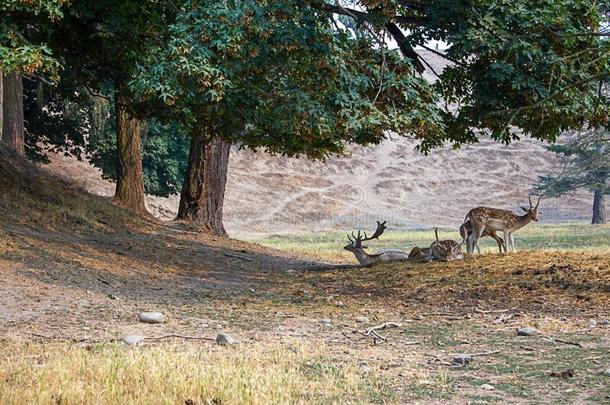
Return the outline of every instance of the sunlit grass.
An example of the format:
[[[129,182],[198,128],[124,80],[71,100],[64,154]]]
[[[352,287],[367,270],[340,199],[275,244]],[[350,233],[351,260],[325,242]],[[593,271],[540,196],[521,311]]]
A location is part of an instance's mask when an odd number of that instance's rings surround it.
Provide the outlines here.
[[[377,401],[391,401],[390,393],[378,377],[360,374],[357,365],[349,360],[328,359],[319,347],[256,344],[230,348],[202,345],[174,345],[170,344],[136,348],[110,344],[86,347],[66,344],[50,344],[18,343],[5,341],[0,343],[0,404],[49,404],[184,404],[188,399],[198,404],[262,404],[341,403],[352,402],[355,397],[364,402]]]
[[[605,253],[610,253],[610,225],[594,226],[583,223],[566,223],[564,224],[531,224],[515,233],[515,242],[517,250],[541,249],[558,251],[583,251]],[[272,236],[253,241],[275,248],[331,261],[354,261],[353,255],[343,249],[347,242],[346,232],[326,232],[328,233]],[[397,249],[408,251],[415,246],[428,247],[434,239],[434,229],[397,231],[389,229],[382,235],[381,240],[366,242],[371,251],[378,249]],[[452,239],[461,241],[458,230],[439,229],[439,238],[444,239]],[[497,252],[497,244],[490,238],[484,238],[481,244],[483,252]]]

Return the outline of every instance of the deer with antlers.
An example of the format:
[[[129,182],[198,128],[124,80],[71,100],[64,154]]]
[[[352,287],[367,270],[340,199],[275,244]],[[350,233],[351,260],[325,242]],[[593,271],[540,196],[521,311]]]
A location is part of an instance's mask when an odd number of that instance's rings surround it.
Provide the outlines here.
[[[368,266],[380,262],[386,262],[408,260],[410,255],[408,253],[396,250],[383,250],[373,254],[370,254],[365,251],[366,246],[362,246],[362,242],[368,241],[374,239],[378,239],[381,234],[386,230],[386,221],[383,222],[377,221],[377,228],[374,233],[369,238],[364,231],[364,236],[360,230],[358,230],[357,234],[351,233],[351,238],[349,234],[347,236],[350,243],[343,248],[353,253],[358,261],[361,265]]]
[[[541,196],[534,207],[529,195],[529,208],[521,207],[525,213],[524,215],[518,215],[508,210],[484,207],[478,207],[469,211],[465,218],[465,223],[469,221],[472,226],[473,230],[467,239],[467,250],[470,255],[476,246],[478,250],[478,242],[485,230],[497,232],[502,231],[504,236],[504,242],[505,250],[507,250],[509,241],[514,254],[516,252],[514,242],[513,233],[533,221],[537,222],[539,219],[538,209]]]

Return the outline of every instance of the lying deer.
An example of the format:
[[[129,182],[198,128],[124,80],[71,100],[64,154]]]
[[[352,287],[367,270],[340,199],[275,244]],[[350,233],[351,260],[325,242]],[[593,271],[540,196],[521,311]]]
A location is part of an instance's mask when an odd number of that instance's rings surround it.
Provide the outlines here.
[[[497,235],[496,231],[495,231],[486,227],[480,237],[485,237],[489,236],[495,240],[498,246],[500,253],[502,253],[504,248],[504,252],[506,252],[506,246],[503,238]],[[460,226],[459,231],[463,241],[462,244],[469,237],[473,230],[471,222],[467,221]],[[480,253],[480,248],[477,243],[476,248],[478,253]]]
[[[465,218],[465,222],[470,222],[473,228],[472,232],[467,239],[467,250],[469,254],[473,253],[474,247],[478,247],[478,242],[485,230],[497,232],[502,231],[504,235],[505,247],[507,250],[507,245],[510,240],[513,253],[516,252],[514,242],[513,233],[533,221],[539,221],[538,209],[540,201],[540,195],[535,206],[533,206],[530,195],[529,197],[529,208],[521,207],[525,213],[524,215],[518,215],[508,210],[499,209],[484,207],[478,207],[469,211]]]
[[[416,247],[413,247],[408,256],[409,261],[410,260],[426,260],[428,256],[430,249],[431,248],[419,248],[418,246],[414,246]]]
[[[461,247],[464,242],[463,240],[460,244],[453,240],[439,240],[438,233],[438,228],[435,228],[436,241],[431,244],[426,260],[429,261],[434,260],[449,261],[463,259],[464,257],[462,252]]]
[[[383,223],[377,221],[377,228],[372,236],[368,237],[365,231],[364,237],[359,229],[356,235],[352,231],[351,238],[349,234],[347,236],[350,243],[343,248],[353,253],[358,261],[361,265],[368,266],[380,262],[386,262],[408,260],[410,256],[405,252],[394,250],[383,250],[373,254],[369,254],[365,252],[366,246],[362,246],[362,242],[374,239],[378,239],[380,235],[386,230],[385,220]]]

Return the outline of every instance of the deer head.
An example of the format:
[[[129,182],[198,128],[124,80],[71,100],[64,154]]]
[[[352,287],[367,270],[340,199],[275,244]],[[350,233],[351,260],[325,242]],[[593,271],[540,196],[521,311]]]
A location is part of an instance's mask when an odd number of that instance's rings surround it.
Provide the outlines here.
[[[531,200],[531,196],[532,195],[528,196],[529,200],[529,208],[525,208],[524,206],[521,206],[522,210],[526,212],[526,217],[536,222],[539,221],[539,214],[538,209],[541,197],[540,195],[538,198],[537,203],[534,207]]]
[[[377,221],[377,228],[373,234],[369,238],[366,233],[367,232],[362,233],[359,229],[356,235],[352,230],[351,236],[347,233],[347,237],[350,243],[344,247],[344,249],[353,252],[359,250],[366,249],[366,246],[362,246],[362,242],[374,239],[378,239],[385,230],[386,228],[386,221],[383,222]]]

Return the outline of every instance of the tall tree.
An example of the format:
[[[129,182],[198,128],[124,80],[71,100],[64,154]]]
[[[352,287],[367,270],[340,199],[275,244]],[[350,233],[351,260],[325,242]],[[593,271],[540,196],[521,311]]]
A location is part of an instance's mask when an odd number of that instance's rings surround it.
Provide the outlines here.
[[[184,179],[188,159],[189,143],[188,136],[183,128],[176,122],[163,123],[156,119],[148,119],[143,123],[141,151],[145,193],[158,196],[166,196],[179,193]],[[113,100],[95,96],[95,102],[87,109],[88,113],[87,121],[91,123],[85,148],[88,157],[92,164],[101,169],[103,177],[113,181],[117,181],[117,154],[115,108]],[[105,94],[112,91],[106,90]]]
[[[154,109],[141,103],[135,98],[128,85],[138,64],[144,60],[153,50],[164,42],[165,29],[175,12],[173,2],[122,0],[104,0],[93,2],[79,0],[73,1],[61,24],[49,31],[49,44],[61,60],[64,68],[63,78],[93,94],[98,94],[110,84],[114,91],[117,162],[115,201],[137,213],[146,215],[142,167],[141,142],[143,124],[142,120]]]
[[[5,145],[19,156],[25,156],[24,125],[23,102],[23,87],[21,74],[16,71],[3,74],[3,113],[2,140]]]
[[[0,122],[3,143],[20,156],[24,156],[25,152],[23,102],[23,75],[30,76],[42,73],[48,73],[55,80],[58,64],[43,41],[37,41],[35,38],[41,27],[48,25],[62,17],[62,6],[69,2],[62,0],[45,0],[32,2],[11,0],[0,3],[0,83],[0,108],[1,117]]]
[[[594,193],[592,224],[607,224],[604,195],[610,193],[610,134],[604,130],[589,130],[567,135],[565,141],[560,144],[553,145],[548,148],[560,156],[561,171],[557,174],[542,176],[536,187],[546,195],[553,197],[573,192],[579,189],[584,188]]]
[[[412,74],[412,67],[378,40],[377,47],[371,35],[354,38],[347,31],[336,32],[331,21],[315,9],[303,6],[302,2],[288,1],[234,2],[193,1],[186,3],[171,30],[172,39],[166,49],[133,85],[143,97],[159,98],[177,110],[185,112],[183,119],[192,136],[188,174],[182,190],[179,218],[191,220],[214,233],[223,234],[222,207],[230,142],[238,142],[245,147],[261,147],[275,153],[323,158],[329,153],[342,151],[344,142],[376,143],[384,139],[385,131],[391,130],[406,134],[433,133],[440,130],[440,120],[434,98],[424,80]]]

